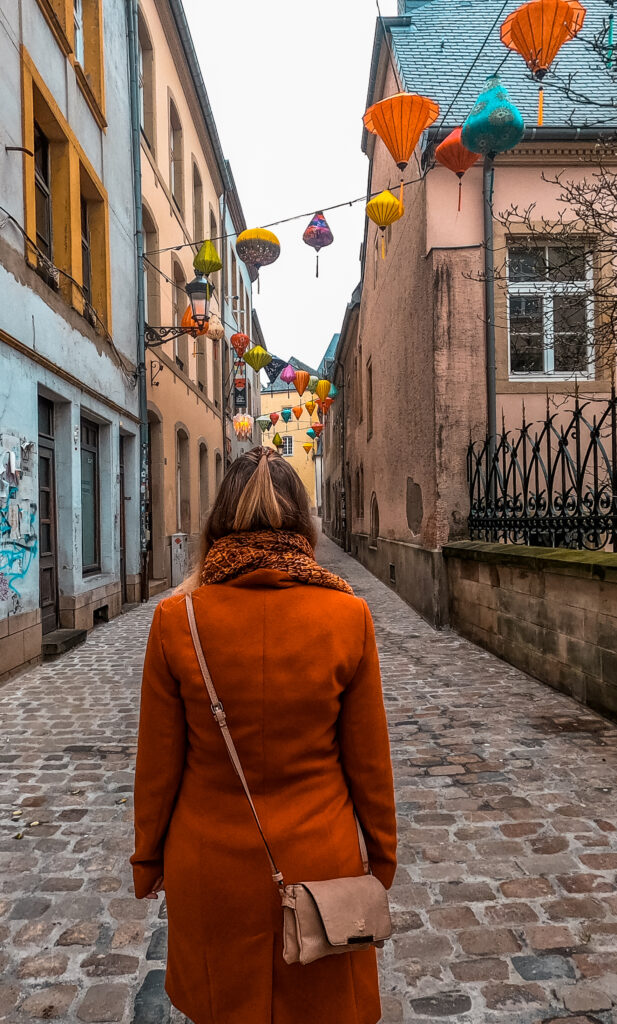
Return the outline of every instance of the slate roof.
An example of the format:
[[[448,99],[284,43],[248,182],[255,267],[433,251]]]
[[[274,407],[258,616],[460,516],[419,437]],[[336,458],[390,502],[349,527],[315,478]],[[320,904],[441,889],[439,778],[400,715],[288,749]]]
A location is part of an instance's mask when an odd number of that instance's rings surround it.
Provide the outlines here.
[[[289,390],[292,394],[296,394],[293,384],[287,384],[278,377],[272,386],[263,375],[267,383],[262,382],[261,393],[271,394],[279,392],[283,392],[287,393]],[[305,370],[312,376],[318,376],[317,370],[292,356],[288,361],[296,370]]]
[[[502,15],[503,0],[428,0],[406,18],[386,19],[390,27],[394,51],[406,89],[438,99],[441,109],[438,127],[454,99],[453,105],[444,123],[449,128],[462,124],[484,86],[486,77],[496,72],[506,55],[510,54],[499,73],[511,99],[520,109],[529,128],[537,124],[538,88],[520,55],[507,49],[500,41],[500,27],[506,16],[520,5],[521,0],[509,0]],[[600,55],[592,50],[589,43],[601,33],[611,7],[604,0],[582,0],[587,11],[584,27],[578,37],[563,46],[545,80],[545,128],[581,127],[596,128],[617,126],[617,81],[614,74],[609,73]],[[607,104],[614,103],[613,110],[574,101],[559,90],[558,83],[568,83],[571,90]],[[496,22],[490,38],[458,97],[453,99],[492,25]]]
[[[319,365],[319,377],[327,377],[330,368],[329,364],[334,360],[340,336],[340,332],[334,334],[325,352]]]

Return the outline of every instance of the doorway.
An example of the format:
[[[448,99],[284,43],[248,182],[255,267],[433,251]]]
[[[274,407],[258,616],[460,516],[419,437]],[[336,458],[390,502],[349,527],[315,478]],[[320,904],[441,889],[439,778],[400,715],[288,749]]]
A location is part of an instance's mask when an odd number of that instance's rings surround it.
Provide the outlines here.
[[[56,492],[55,485],[55,439],[54,406],[52,401],[39,396],[38,403],[38,478],[39,482],[38,499],[39,523],[39,602],[41,611],[42,633],[47,634],[58,628],[57,544]]]
[[[125,504],[126,500],[125,493],[125,437],[120,435],[119,442],[119,469],[120,513],[119,521],[120,531],[120,566],[121,600],[124,605],[127,601],[126,558],[126,523]]]

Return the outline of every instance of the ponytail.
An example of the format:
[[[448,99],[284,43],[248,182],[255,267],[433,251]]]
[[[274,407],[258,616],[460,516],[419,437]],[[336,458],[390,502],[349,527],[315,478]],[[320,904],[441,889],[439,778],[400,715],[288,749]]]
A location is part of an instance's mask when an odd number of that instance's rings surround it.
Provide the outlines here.
[[[233,531],[243,531],[250,530],[256,522],[272,529],[281,529],[284,516],[281,503],[274,488],[269,466],[269,457],[264,453],[258,460],[256,469],[250,477],[243,490],[238,501],[233,526]]]

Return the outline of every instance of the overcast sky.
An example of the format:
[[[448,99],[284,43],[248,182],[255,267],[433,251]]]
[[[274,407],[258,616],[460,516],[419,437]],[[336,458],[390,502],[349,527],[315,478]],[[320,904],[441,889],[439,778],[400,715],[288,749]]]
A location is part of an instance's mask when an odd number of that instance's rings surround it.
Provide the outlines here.
[[[249,228],[301,213],[309,216],[273,229],[282,243],[279,261],[261,271],[261,295],[254,288],[255,304],[269,349],[283,358],[296,357],[316,367],[335,332],[340,329],[346,306],[360,276],[359,252],[364,228],[364,204],[325,213],[336,240],[320,254],[320,279],[315,278],[315,253],[301,241],[303,232],[315,210],[366,194],[368,160],[360,150],[362,125],[377,11],[375,0],[307,0],[299,4],[284,0],[229,0],[217,5],[200,0],[183,0],[226,158],[230,161]],[[396,13],[396,0],[379,0],[383,16]]]

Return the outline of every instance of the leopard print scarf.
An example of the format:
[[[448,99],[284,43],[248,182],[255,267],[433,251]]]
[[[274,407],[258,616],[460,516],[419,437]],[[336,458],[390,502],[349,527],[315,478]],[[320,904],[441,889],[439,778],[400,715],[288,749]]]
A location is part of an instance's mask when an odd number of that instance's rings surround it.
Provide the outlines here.
[[[200,578],[202,584],[220,583],[262,568],[272,568],[286,573],[293,579],[299,582],[334,589],[353,595],[353,590],[347,582],[323,568],[315,561],[313,548],[306,538],[296,532],[264,531],[232,533],[214,542],[203,563]]]

